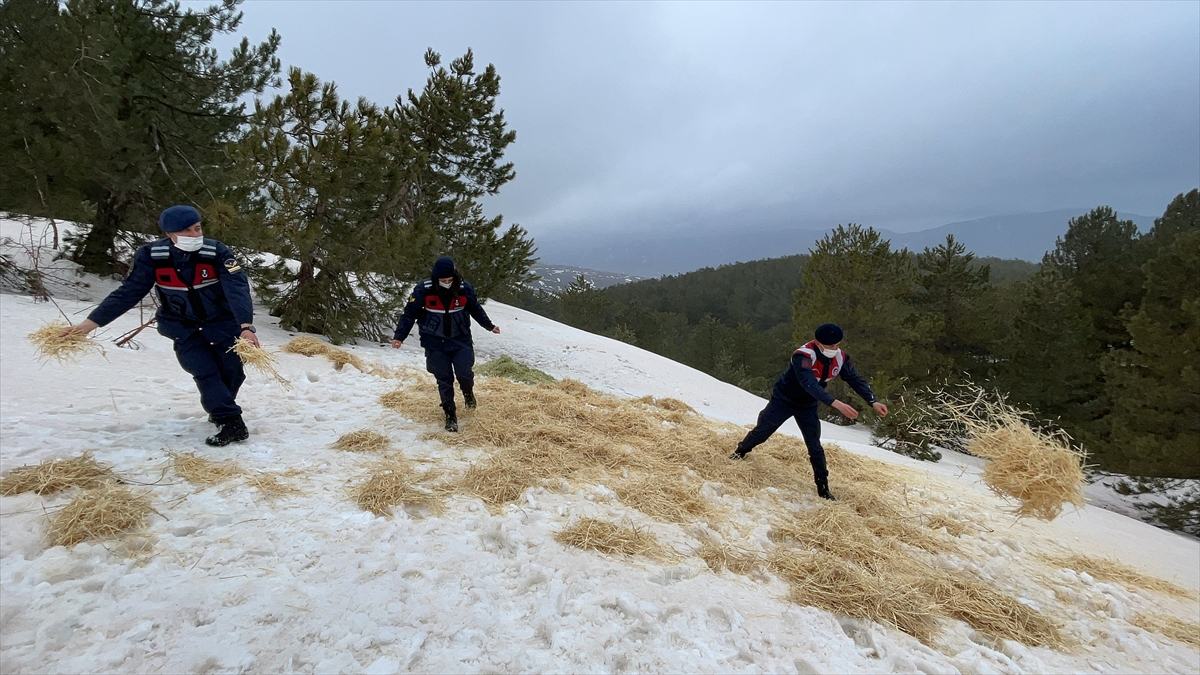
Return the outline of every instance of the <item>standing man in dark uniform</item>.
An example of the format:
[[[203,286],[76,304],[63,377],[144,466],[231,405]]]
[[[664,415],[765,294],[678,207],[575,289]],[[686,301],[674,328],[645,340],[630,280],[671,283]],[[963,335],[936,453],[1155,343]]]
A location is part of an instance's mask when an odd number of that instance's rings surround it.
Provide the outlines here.
[[[849,355],[839,348],[844,333],[838,326],[826,323],[815,330],[815,339],[796,350],[787,369],[775,384],[772,396],[758,418],[756,427],[749,432],[729,457],[735,460],[744,459],[751,450],[765,441],[789,418],[795,418],[807,446],[819,497],[829,500],[836,500],[829,488],[825,453],[820,441],[820,422],[817,412],[819,402],[829,405],[851,420],[858,418],[858,411],[848,404],[838,400],[825,390],[828,381],[839,376],[882,416],[887,416],[888,407],[877,399],[865,379],[858,374]]]
[[[500,333],[500,328],[492,323],[478,301],[473,287],[458,273],[451,257],[441,257],[433,266],[430,279],[418,283],[404,309],[391,343],[392,348],[400,349],[415,323],[419,328],[420,341],[426,352],[427,369],[436,379],[445,420],[445,430],[458,432],[453,383],[457,377],[467,408],[476,408],[476,400],[473,393],[473,373],[474,355],[470,321],[472,317],[484,328],[493,333]]]
[[[235,398],[246,376],[240,358],[229,350],[239,336],[258,346],[253,319],[253,309],[247,275],[229,249],[221,242],[203,237],[199,212],[191,206],[172,206],[162,212],[158,222],[167,237],[144,245],[136,252],[129,276],[83,322],[62,331],[86,334],[111,322],[139,303],[152,288],[157,288],[160,304],[156,315],[158,332],[173,340],[176,356],[182,368],[193,376],[200,393],[203,408],[218,427],[218,432],[205,440],[208,445],[222,446],[247,440],[248,432]]]

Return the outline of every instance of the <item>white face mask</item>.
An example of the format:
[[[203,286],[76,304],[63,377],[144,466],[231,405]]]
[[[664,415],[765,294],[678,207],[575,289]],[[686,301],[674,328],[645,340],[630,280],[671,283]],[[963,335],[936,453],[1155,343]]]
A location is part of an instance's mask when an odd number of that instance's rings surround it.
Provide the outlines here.
[[[447,289],[451,288],[453,284],[453,282],[447,282],[439,281],[438,284],[441,287]]]
[[[837,354],[839,350],[837,349],[821,349],[821,353],[828,358],[834,358]]]
[[[182,251],[191,252],[197,251],[201,248],[204,239],[203,236],[195,237],[184,236],[180,235],[175,239],[174,246]]]

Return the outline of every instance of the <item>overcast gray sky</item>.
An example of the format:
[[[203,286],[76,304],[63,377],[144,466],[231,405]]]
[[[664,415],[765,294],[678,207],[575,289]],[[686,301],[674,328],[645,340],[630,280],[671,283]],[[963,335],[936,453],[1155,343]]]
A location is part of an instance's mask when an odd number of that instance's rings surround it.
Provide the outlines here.
[[[1158,216],[1172,196],[1200,185],[1200,2],[916,3],[452,3],[248,0],[241,33],[259,41],[273,26],[282,34],[281,60],[336,82],[342,95],[389,103],[401,92],[422,87],[427,73],[421,55],[430,46],[448,60],[472,48],[479,64],[494,63],[502,77],[501,104],[518,139],[509,152],[518,176],[486,205],[544,240],[632,228],[747,227],[783,222],[814,228],[852,221],[905,232],[985,216],[1107,204],[1126,212]]]

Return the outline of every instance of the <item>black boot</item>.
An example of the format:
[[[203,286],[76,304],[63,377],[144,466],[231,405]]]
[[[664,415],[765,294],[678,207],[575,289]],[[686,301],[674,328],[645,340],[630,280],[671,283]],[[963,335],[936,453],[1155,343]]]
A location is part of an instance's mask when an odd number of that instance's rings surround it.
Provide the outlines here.
[[[477,408],[477,402],[472,390],[464,390],[463,393],[464,401],[467,408],[472,410]]]
[[[458,432],[458,425],[455,411],[445,411],[445,430],[449,432]]]
[[[837,501],[834,495],[830,492],[827,480],[820,480],[816,482],[818,496],[829,501]]]
[[[728,455],[730,460],[744,460],[750,451],[749,449],[745,449],[744,450],[740,443],[732,454]]]
[[[240,415],[214,422],[218,425],[218,432],[205,440],[206,444],[219,447],[247,440],[249,436],[248,431]]]

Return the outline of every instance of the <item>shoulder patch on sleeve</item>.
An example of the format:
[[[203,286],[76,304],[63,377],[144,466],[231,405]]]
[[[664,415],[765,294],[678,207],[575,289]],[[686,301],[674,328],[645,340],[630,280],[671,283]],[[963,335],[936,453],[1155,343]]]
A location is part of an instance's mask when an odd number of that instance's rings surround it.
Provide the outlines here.
[[[230,257],[224,261],[224,265],[229,273],[235,273],[241,270],[242,268],[236,259],[237,258]]]

